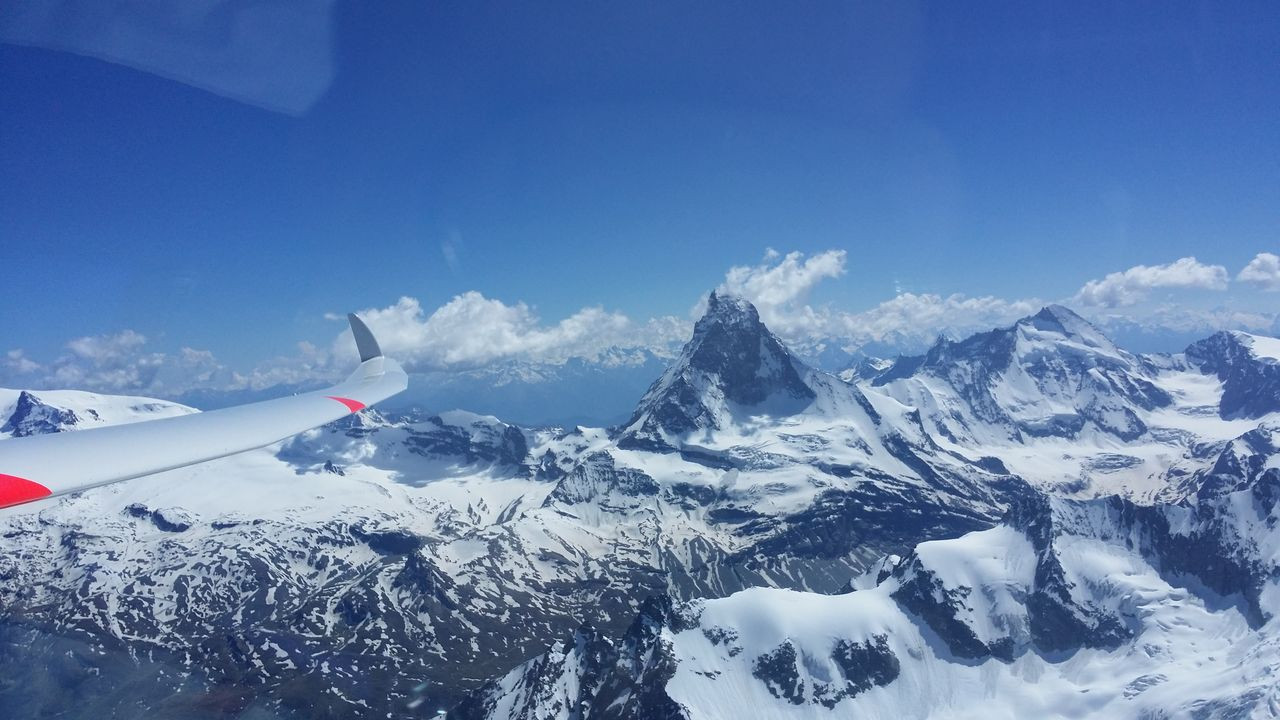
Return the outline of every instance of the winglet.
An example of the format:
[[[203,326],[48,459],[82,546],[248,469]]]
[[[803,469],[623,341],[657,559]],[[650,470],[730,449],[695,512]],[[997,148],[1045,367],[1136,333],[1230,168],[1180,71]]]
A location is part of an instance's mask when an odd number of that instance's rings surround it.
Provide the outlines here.
[[[380,357],[382,352],[377,341],[371,332],[361,319],[354,314],[347,314],[353,335],[355,339],[361,362],[367,361],[373,358]]]

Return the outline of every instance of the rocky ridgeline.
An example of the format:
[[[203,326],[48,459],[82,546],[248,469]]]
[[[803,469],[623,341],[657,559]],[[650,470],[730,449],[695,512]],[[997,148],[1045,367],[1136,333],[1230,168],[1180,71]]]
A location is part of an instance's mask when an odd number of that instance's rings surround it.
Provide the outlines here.
[[[457,708],[458,716],[475,720],[575,717],[585,720],[639,720],[652,717],[693,720],[705,698],[724,716],[758,714],[785,717],[788,709],[817,705],[863,716],[926,717],[949,701],[929,693],[929,687],[947,687],[970,671],[980,672],[985,686],[1001,675],[1020,684],[1015,668],[1052,667],[1081,652],[1115,662],[1118,686],[1099,683],[1095,705],[1116,712],[1264,716],[1280,699],[1271,676],[1280,661],[1280,640],[1270,623],[1280,609],[1280,558],[1273,553],[1280,536],[1280,470],[1271,470],[1240,490],[1174,506],[1141,506],[1116,497],[1076,502],[1032,492],[1012,507],[1000,526],[955,540],[932,542],[885,566],[871,586],[842,595],[744,593],[727,599],[676,603],[659,596],[646,602],[621,640],[584,625],[548,651],[487,684]],[[1182,671],[1196,675],[1203,659],[1195,641],[1211,643],[1217,624],[1186,621],[1176,634],[1182,645],[1172,645],[1166,636],[1170,618],[1201,615],[1208,609],[1225,626],[1242,617],[1232,633],[1246,652],[1225,664],[1232,681],[1188,689],[1151,707],[1132,701]],[[817,617],[817,636],[795,621],[784,634],[761,627],[762,617],[784,624],[797,613]],[[1128,578],[1115,578],[1109,564],[1097,564],[1081,545],[1125,558]],[[1008,711],[1016,700],[995,695],[992,710]],[[1155,657],[1152,663],[1124,664],[1134,652]],[[854,623],[874,627],[843,636],[840,627]],[[736,608],[740,622],[723,624]]]
[[[1263,380],[1274,366],[1234,334],[1172,359],[1127,355],[1065,308],[1049,308],[1008,328],[937,345],[921,358],[867,364],[853,384],[805,366],[763,325],[750,303],[714,294],[689,343],[618,429],[529,430],[473,413],[383,415],[371,410],[219,466],[217,494],[175,497],[174,486],[209,487],[199,469],[105,489],[0,519],[0,694],[27,714],[162,716],[412,717],[457,704],[469,717],[680,717],[698,702],[681,693],[735,673],[766,702],[848,708],[894,692],[921,666],[902,638],[936,637],[942,661],[964,667],[1082,651],[1112,653],[1136,646],[1149,631],[1116,596],[1091,592],[1106,581],[1076,555],[1080,542],[1100,541],[1172,584],[1184,577],[1246,618],[1251,633],[1267,622],[1274,561],[1266,555],[1273,519],[1278,427],[1262,414],[1278,398],[1266,383],[1244,410],[1227,390]],[[1021,447],[1088,436],[1109,438],[1089,466],[1111,474],[1146,472],[1124,453],[1125,444],[1176,438],[1180,464],[1163,470],[1180,503],[1153,505],[1127,499],[1067,500],[1039,493],[992,452],[992,438]],[[765,599],[762,588],[789,598],[862,598],[898,620],[818,648],[801,635],[751,643],[742,628],[715,613]],[[87,396],[72,408],[25,391],[7,400],[6,435],[76,430],[99,421],[183,410]],[[994,528],[1026,539],[1026,575],[960,580],[940,570],[981,555],[955,545],[954,563],[930,562],[932,543]],[[1200,415],[1167,380],[1173,370],[1222,387],[1220,417],[1258,417],[1245,434],[1206,438],[1158,426],[1163,411]],[[730,664],[699,667],[681,643],[706,642]],[[1248,524],[1225,512],[1242,504],[1264,509]],[[760,618],[787,612],[766,602]]]

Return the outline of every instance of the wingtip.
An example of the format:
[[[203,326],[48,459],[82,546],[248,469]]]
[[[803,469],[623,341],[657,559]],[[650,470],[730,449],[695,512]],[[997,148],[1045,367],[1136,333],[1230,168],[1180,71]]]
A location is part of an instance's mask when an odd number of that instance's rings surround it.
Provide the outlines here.
[[[360,357],[361,363],[383,355],[376,339],[365,323],[354,313],[349,313],[348,318]]]

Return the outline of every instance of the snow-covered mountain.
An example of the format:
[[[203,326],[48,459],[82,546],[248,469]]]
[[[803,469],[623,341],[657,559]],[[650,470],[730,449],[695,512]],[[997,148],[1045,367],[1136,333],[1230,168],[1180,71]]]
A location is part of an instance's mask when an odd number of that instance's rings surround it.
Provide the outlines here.
[[[1062,306],[1050,306],[1012,326],[981,333],[957,342],[942,338],[923,356],[901,358],[888,370],[875,378],[874,384],[918,408],[946,404],[951,412],[930,415],[937,433],[971,446],[1051,436],[1078,437],[1082,434],[1112,436],[1122,441],[1135,439],[1148,431],[1139,413],[1171,406],[1173,397],[1155,384],[1156,368],[1117,347],[1083,319]]]
[[[1010,326],[955,341],[940,339],[925,355],[899,358],[894,365],[862,385],[870,391],[883,393],[919,410],[926,429],[943,448],[968,457],[997,457],[1009,470],[1040,487],[1084,497],[1118,492],[1136,497],[1177,499],[1167,493],[1184,485],[1178,479],[1208,468],[1221,448],[1268,419],[1280,419],[1280,366],[1267,356],[1276,340],[1254,338],[1242,333],[1220,333],[1175,356],[1137,356],[1120,349],[1086,321],[1062,306],[1051,306]]]
[[[414,717],[454,703],[535,657],[553,669],[547,649],[575,632],[596,652],[625,659],[625,642],[668,622],[633,622],[690,602],[725,608],[753,597],[841,598],[882,594],[901,608],[891,582],[906,586],[913,549],[992,528],[1009,509],[1042,497],[1030,485],[1087,497],[1114,488],[1128,500],[1048,501],[1052,507],[1132,507],[1157,495],[1181,500],[1160,513],[1193,512],[1254,495],[1280,467],[1275,416],[1223,409],[1226,386],[1268,376],[1265,338],[1158,358],[1127,355],[1066,309],[1051,308],[1010,328],[936,346],[928,355],[847,381],[801,363],[761,322],[753,306],[736,298],[713,295],[689,342],[618,428],[522,428],[493,416],[469,412],[360,414],[273,447],[0,513],[0,698],[23,714],[71,717],[200,715]],[[192,411],[170,403],[78,393],[0,391],[4,436],[63,431]],[[851,637],[841,656],[856,664],[883,656],[879,640]],[[469,713],[492,712],[493,691],[470,698]],[[752,611],[765,623],[776,609],[772,600]],[[885,645],[906,666],[896,634]],[[615,685],[616,693],[642,693],[640,685]],[[1086,640],[1072,625],[1063,642]],[[538,673],[570,680],[564,669]]]
[[[1280,497],[1279,467],[1241,489],[1177,505],[1141,506],[1120,498],[1077,501],[1032,493],[1014,506],[1001,525],[951,540],[924,542],[849,593],[828,595],[767,588],[747,589],[728,598],[677,603],[658,597],[646,602],[623,637],[615,639],[589,625],[481,689],[459,708],[458,716],[474,720],[572,717],[584,720],[874,717],[878,718],[1169,717],[1263,718],[1280,714]]]
[[[710,293],[707,311],[695,326],[693,337],[667,371],[653,384],[622,431],[621,441],[624,446],[666,448],[681,444],[684,437],[700,431],[724,430],[748,422],[755,416],[792,416],[809,408],[816,399],[815,391],[801,375],[811,374],[762,323],[755,308],[743,299]]]
[[[846,382],[855,383],[861,381],[871,382],[881,374],[893,366],[895,361],[868,355],[861,355],[852,359],[850,363],[837,372],[837,376]]]
[[[191,408],[174,403],[140,397],[110,396],[74,391],[41,391],[37,393],[0,388],[0,437],[22,437],[39,434],[69,431],[169,417],[194,412]]]
[[[662,444],[632,445],[628,429],[522,430],[493,418],[461,412],[390,418],[369,411],[269,449],[144,479],[8,514],[0,546],[8,629],[21,628],[0,666],[30,659],[28,644],[61,654],[69,634],[83,640],[87,654],[75,674],[81,680],[106,674],[113,682],[90,683],[112,703],[140,667],[119,662],[119,654],[152,658],[168,675],[209,691],[226,683],[240,688],[242,703],[279,712],[297,691],[328,711],[403,710],[421,683],[432,703],[445,702],[542,650],[584,619],[620,633],[645,597],[659,593],[680,598],[717,597],[757,585],[832,592],[885,553],[903,551],[924,538],[949,537],[993,523],[1021,483],[983,464],[939,453],[910,409],[803,366],[759,322],[750,306],[734,300],[715,304],[667,378],[689,379],[683,397],[655,389],[642,402],[636,417],[652,418]],[[151,710],[178,687],[175,679],[134,701]],[[685,433],[648,411],[651,405],[697,424]],[[761,367],[772,367],[788,401],[761,387]],[[32,704],[55,702],[38,681],[25,697]],[[734,370],[750,347],[758,351],[748,373]]]
[[[1219,415],[1225,419],[1238,418],[1256,418],[1280,412],[1280,339],[1237,332],[1220,332],[1189,346],[1185,354],[1187,361],[1202,372],[1215,375],[1222,383],[1222,395],[1219,405]]]

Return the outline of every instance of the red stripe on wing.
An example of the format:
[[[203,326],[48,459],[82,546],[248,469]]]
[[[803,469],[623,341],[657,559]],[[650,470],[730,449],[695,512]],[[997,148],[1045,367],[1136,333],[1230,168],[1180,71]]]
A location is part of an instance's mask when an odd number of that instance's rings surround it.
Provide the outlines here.
[[[52,493],[49,489],[38,483],[15,476],[0,473],[0,508],[25,503],[45,497]]]
[[[357,412],[365,408],[365,404],[352,399],[334,396],[325,396],[343,404],[353,413]]]

